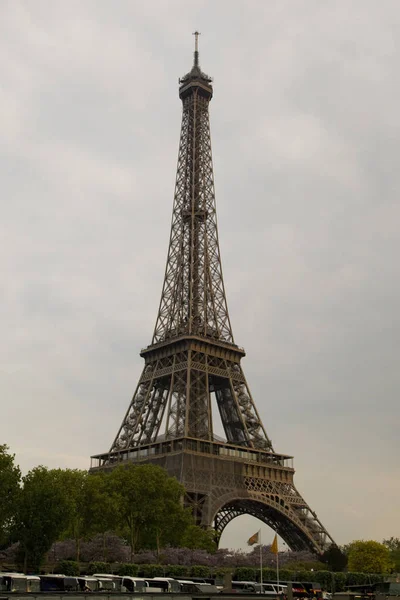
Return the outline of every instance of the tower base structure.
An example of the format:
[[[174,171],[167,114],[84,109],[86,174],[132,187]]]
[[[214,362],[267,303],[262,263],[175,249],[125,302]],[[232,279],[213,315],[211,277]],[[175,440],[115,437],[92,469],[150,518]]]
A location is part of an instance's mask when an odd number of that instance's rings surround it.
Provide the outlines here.
[[[271,527],[286,543],[293,550],[309,550],[320,555],[334,541],[292,483],[294,472],[292,457],[243,447],[226,443],[192,438],[181,438],[168,441],[161,441],[138,448],[92,456],[91,471],[112,469],[120,464],[136,463],[152,463],[160,466],[182,483],[186,491],[185,504],[191,508],[197,524],[205,528],[214,528],[220,535],[232,519],[243,514],[252,515]]]

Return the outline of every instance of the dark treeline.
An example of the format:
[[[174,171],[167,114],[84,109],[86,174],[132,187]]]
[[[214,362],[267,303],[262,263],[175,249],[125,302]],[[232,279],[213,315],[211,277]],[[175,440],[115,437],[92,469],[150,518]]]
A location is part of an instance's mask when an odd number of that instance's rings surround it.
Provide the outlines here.
[[[105,545],[107,532],[113,532],[123,538],[129,546],[130,560],[138,550],[151,549],[159,556],[162,548],[168,546],[201,548],[213,553],[217,548],[212,533],[203,530],[195,525],[190,511],[181,504],[185,488],[174,478],[169,477],[162,468],[152,465],[130,465],[118,467],[109,472],[89,475],[86,471],[65,469],[48,469],[42,466],[36,467],[23,477],[7,447],[3,445],[0,449],[0,497],[5,500],[0,504],[0,548],[5,548],[12,543],[18,543],[17,563],[24,569],[39,570],[54,542],[71,537],[74,542],[74,560],[81,561],[81,544],[97,535],[103,536]]]
[[[218,549],[214,532],[197,528],[189,509],[183,507],[184,487],[161,468],[153,465],[129,465],[117,467],[110,471],[89,475],[86,471],[66,469],[48,469],[42,466],[34,468],[23,477],[7,446],[0,444],[0,563],[12,565],[24,570],[38,572],[45,564],[54,566],[61,561],[69,560],[76,563],[101,561],[109,563],[196,566],[230,568],[256,568],[259,563],[259,546],[248,552]],[[400,539],[392,537],[381,544],[375,541],[355,541],[341,548],[332,545],[320,558],[309,553],[281,552],[279,560],[282,568],[320,572],[324,569],[334,572],[348,571],[380,574],[400,571]],[[268,546],[263,546],[263,563],[266,568],[274,566],[275,558]]]

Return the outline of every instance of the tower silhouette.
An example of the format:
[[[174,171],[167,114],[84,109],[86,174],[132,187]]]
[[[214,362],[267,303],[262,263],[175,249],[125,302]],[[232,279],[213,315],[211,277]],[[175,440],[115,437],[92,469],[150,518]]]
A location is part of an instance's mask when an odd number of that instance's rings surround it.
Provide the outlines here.
[[[253,400],[240,363],[246,352],[234,342],[223,281],[218,237],[209,120],[209,104],[213,94],[212,81],[199,67],[198,35],[196,31],[193,68],[180,81],[179,93],[183,109],[170,241],[160,305],[151,344],[140,352],[146,362],[131,402],[109,452],[92,457],[92,470],[107,469],[129,462],[149,462],[161,465],[186,487],[185,503],[191,507],[197,523],[205,527],[213,527],[220,533],[231,520],[240,514],[251,514],[272,527],[293,550],[309,549],[320,554],[333,540],[295,487],[292,457],[275,452]],[[218,410],[226,439],[215,436],[212,410]]]

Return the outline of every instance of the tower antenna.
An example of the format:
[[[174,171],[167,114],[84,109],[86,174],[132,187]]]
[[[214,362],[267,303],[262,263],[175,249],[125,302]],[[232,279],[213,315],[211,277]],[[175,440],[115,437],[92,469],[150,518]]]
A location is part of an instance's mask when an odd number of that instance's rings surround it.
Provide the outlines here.
[[[199,66],[199,57],[198,44],[198,40],[200,33],[201,32],[196,31],[192,34],[195,36],[195,43],[194,62],[194,66]]]

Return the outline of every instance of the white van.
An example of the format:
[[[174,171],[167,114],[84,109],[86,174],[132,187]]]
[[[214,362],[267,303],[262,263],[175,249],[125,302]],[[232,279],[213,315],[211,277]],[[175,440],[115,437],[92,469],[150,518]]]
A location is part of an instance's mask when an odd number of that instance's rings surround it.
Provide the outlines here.
[[[279,595],[280,596],[286,595],[287,593],[287,586],[283,584],[271,583],[263,583],[262,588],[263,588],[261,593],[275,598]]]

